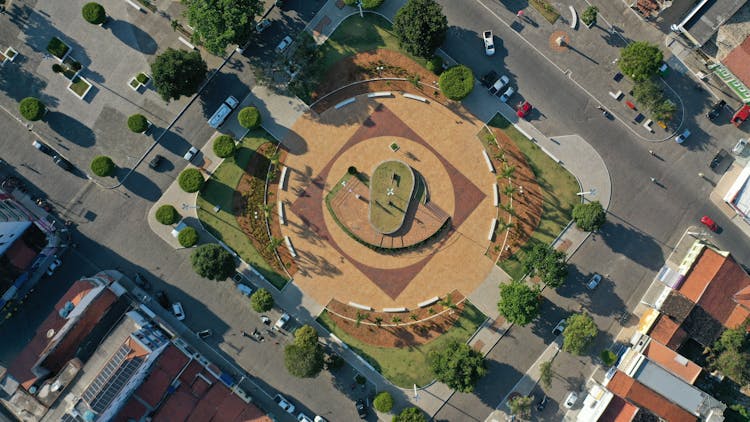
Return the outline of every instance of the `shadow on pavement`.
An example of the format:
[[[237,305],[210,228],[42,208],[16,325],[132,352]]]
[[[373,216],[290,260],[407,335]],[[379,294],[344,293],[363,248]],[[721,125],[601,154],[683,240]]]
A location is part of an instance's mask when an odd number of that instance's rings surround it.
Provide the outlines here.
[[[88,147],[94,145],[95,141],[95,135],[93,131],[76,119],[61,112],[56,111],[52,111],[47,114],[45,120],[51,129],[72,143],[84,147]]]
[[[633,226],[626,223],[607,222],[602,228],[599,233],[599,237],[611,248],[613,252],[622,254],[634,261],[653,271],[660,269],[665,259],[662,252],[661,247],[651,236]]]
[[[149,34],[127,21],[111,19],[106,25],[106,29],[110,30],[114,36],[120,40],[124,44],[144,54],[152,55],[157,51],[158,47],[157,43]]]
[[[161,189],[145,175],[137,171],[133,171],[123,182],[123,186],[131,192],[149,201],[154,202],[158,200],[161,197],[162,193]],[[146,165],[145,162],[140,165]]]

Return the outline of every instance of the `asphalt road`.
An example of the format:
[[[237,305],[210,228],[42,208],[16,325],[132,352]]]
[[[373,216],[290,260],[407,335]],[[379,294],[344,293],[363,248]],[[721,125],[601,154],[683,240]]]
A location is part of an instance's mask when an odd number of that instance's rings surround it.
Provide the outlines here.
[[[597,103],[577,87],[507,27],[499,22],[477,1],[456,2],[441,0],[451,28],[442,49],[459,62],[470,66],[478,76],[492,69],[511,75],[520,95],[534,105],[541,115],[531,121],[549,137],[577,133],[590,142],[605,161],[611,176],[613,197],[609,209],[608,222],[597,236],[590,238],[573,256],[567,285],[556,292],[547,291],[540,319],[526,327],[513,327],[509,338],[502,339],[488,355],[491,371],[478,385],[475,395],[455,394],[436,416],[437,420],[484,420],[551,340],[551,330],[558,321],[583,304],[603,332],[591,350],[593,354],[608,346],[620,326],[614,319],[624,310],[633,308],[686,227],[697,222],[702,215],[710,215],[725,230],[712,238],[714,242],[744,263],[750,262],[749,240],[707,199],[712,185],[696,176],[700,170],[717,182],[720,177],[711,173],[707,164],[719,148],[731,147],[740,133],[730,125],[715,126],[703,117],[706,105],[712,101],[705,93],[690,88],[677,91],[686,105],[686,124],[697,129],[683,147],[671,141],[652,143],[637,139],[621,123],[603,118],[594,107]],[[578,358],[562,353],[556,360],[557,377],[565,382],[555,382],[549,394],[559,402],[568,390],[580,387],[593,369],[590,357]],[[494,57],[486,57],[482,52],[481,31],[490,27],[503,44]],[[592,293],[583,284],[595,272],[607,275],[601,285]],[[673,85],[691,86],[679,75],[671,75],[669,82]],[[610,77],[594,67],[586,77]],[[487,2],[488,6],[499,11],[506,6]],[[651,183],[649,177],[655,177],[660,184]],[[658,157],[652,157],[647,150],[654,150]],[[544,414],[553,411],[549,405]]]

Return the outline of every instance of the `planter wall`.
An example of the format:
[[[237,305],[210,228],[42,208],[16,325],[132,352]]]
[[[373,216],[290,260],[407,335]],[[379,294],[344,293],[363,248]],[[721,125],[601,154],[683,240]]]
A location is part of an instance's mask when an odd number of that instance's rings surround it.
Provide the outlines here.
[[[68,90],[74,94],[77,97],[82,100],[84,100],[86,96],[91,89],[92,88],[92,84],[84,78],[80,76],[76,76],[71,82],[68,86]],[[80,95],[71,88],[74,84],[76,80],[78,80],[88,84],[88,86],[82,94]]]

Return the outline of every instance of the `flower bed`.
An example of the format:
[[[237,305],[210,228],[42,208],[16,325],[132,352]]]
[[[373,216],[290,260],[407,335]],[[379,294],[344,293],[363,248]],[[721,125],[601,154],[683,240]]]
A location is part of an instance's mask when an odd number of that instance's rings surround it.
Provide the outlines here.
[[[70,53],[71,49],[67,44],[57,37],[53,37],[48,44],[47,51],[58,59],[62,62],[67,56]]]
[[[78,96],[80,99],[84,99],[87,94],[90,90],[92,86],[87,80],[80,76],[76,76],[71,82],[68,87],[68,89]]]

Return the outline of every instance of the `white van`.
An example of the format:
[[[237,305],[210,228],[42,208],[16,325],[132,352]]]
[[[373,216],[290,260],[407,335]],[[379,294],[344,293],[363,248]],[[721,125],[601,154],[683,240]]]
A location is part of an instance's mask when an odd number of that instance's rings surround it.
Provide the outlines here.
[[[211,117],[208,122],[209,126],[214,128],[218,128],[225,121],[228,116],[239,104],[238,100],[232,96],[229,96],[219,107],[215,113]]]
[[[253,289],[245,284],[237,284],[237,290],[241,293],[246,296],[250,296],[253,292]]]

